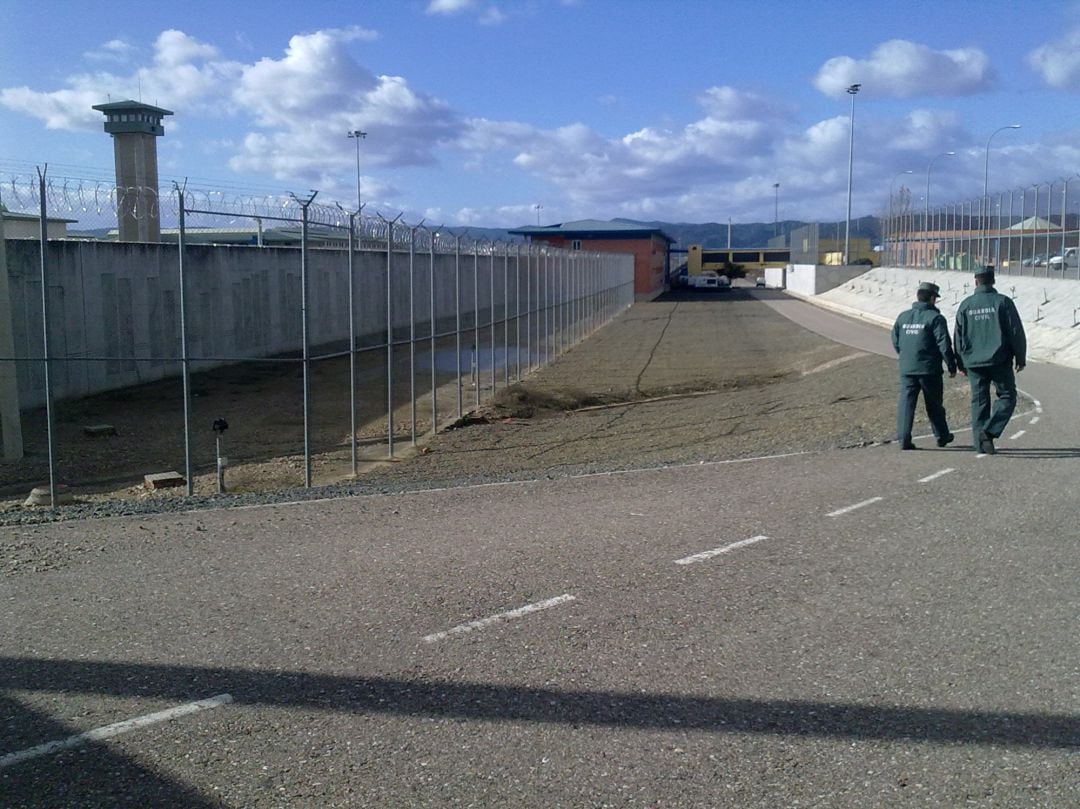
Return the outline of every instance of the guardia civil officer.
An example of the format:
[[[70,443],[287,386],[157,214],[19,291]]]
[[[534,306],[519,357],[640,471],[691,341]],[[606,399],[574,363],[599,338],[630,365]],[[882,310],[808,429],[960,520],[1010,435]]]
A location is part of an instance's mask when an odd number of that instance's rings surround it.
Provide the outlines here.
[[[911,435],[917,401],[921,391],[925,409],[935,435],[938,447],[944,447],[955,439],[948,426],[946,412],[943,405],[943,377],[942,362],[946,365],[950,378],[955,376],[957,369],[956,359],[950,339],[946,320],[935,305],[940,295],[939,286],[924,281],[918,288],[913,306],[899,315],[892,329],[892,343],[899,357],[900,390],[897,411],[897,437],[901,450],[915,450]]]
[[[971,393],[971,417],[975,452],[995,454],[994,441],[1004,430],[1016,406],[1016,388],[1014,371],[1022,371],[1026,364],[1026,334],[1013,300],[995,291],[993,266],[979,268],[975,274],[976,289],[958,306],[954,334],[960,371],[968,376]],[[994,384],[997,399],[991,410],[990,383]]]

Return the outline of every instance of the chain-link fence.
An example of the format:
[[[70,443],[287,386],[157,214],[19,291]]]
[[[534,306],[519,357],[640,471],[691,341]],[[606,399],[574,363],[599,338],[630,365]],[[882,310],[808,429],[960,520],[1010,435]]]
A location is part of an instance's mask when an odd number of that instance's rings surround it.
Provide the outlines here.
[[[231,484],[247,488],[311,485],[398,457],[401,443],[416,448],[418,438],[453,423],[588,336],[633,303],[633,256],[556,249],[513,241],[485,241],[460,232],[350,211],[290,195],[259,198],[175,186],[154,205],[124,206],[125,194],[93,181],[51,179],[44,172],[31,180],[6,177],[0,185],[5,208],[0,311],[12,312],[6,328],[0,327],[0,413],[4,413],[4,457],[0,486],[12,492],[46,478],[54,500],[59,484],[88,487],[181,465],[187,494],[225,489],[225,467]],[[131,213],[160,220],[160,244],[110,241],[120,215]],[[243,467],[283,458],[281,475],[244,481]],[[99,417],[124,420],[124,424],[94,424]]]
[[[890,196],[883,219],[883,263],[894,266],[919,267],[970,272],[978,266],[993,265],[999,273],[1038,277],[1080,279],[1080,174],[1039,183],[1026,187],[994,192],[983,197],[929,206],[925,197],[918,201],[911,190],[903,186]]]

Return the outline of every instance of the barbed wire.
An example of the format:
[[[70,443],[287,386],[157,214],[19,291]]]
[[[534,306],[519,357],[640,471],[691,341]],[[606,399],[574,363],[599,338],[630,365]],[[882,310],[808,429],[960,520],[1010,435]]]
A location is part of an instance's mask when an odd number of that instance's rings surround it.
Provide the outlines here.
[[[512,239],[494,241],[477,238],[466,229],[407,222],[400,214],[390,219],[380,212],[350,211],[335,203],[318,202],[314,191],[304,198],[292,193],[246,193],[237,190],[190,185],[176,181],[159,189],[144,187],[119,187],[105,178],[63,176],[46,172],[43,184],[37,167],[19,167],[12,161],[0,161],[0,203],[11,213],[39,217],[41,210],[41,191],[44,186],[46,215],[50,218],[69,220],[68,233],[77,238],[109,236],[119,229],[120,217],[127,221],[157,220],[163,233],[178,231],[182,206],[188,232],[260,232],[277,228],[294,239],[303,224],[305,210],[311,232],[324,234],[338,245],[353,224],[358,242],[369,249],[390,245],[395,250],[447,253],[458,251],[486,256],[508,254],[512,246],[530,253],[545,253],[549,248]]]

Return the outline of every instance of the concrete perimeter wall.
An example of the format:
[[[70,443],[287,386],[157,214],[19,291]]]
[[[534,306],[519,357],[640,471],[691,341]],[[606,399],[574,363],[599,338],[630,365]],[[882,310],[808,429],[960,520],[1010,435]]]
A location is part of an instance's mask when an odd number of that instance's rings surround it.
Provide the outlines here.
[[[820,294],[836,287],[866,272],[867,267],[861,265],[849,266],[818,265],[810,264],[792,264],[787,267],[786,278],[786,288],[801,295],[811,296]]]
[[[50,328],[50,380],[56,400],[125,387],[180,373],[181,346],[179,252],[175,245],[50,240],[46,253]],[[184,250],[188,354],[195,371],[246,359],[302,352],[301,251],[297,248],[192,245]],[[627,304],[632,301],[633,257],[626,255],[580,253],[574,259],[525,255],[509,256],[434,254],[436,333],[452,329],[460,311],[463,328],[516,314],[625,284]],[[44,404],[44,383],[39,241],[6,240],[10,302],[0,301],[0,318],[10,314],[15,358],[37,360],[16,362],[20,408]],[[307,252],[309,344],[324,352],[349,348],[348,250],[312,249]],[[394,340],[409,339],[411,321],[417,339],[430,336],[432,268],[429,253],[417,254],[412,262],[412,295],[410,291],[410,253],[393,252],[391,266],[390,318]],[[356,330],[359,346],[385,345],[387,329],[387,253],[383,250],[354,253]]]

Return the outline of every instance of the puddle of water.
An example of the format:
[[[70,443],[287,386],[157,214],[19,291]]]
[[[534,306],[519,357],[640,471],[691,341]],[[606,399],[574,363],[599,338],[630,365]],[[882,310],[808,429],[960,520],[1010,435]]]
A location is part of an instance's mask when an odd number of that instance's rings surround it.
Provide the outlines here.
[[[499,370],[508,366],[512,369],[516,369],[519,362],[523,368],[533,365],[539,363],[539,355],[534,353],[531,357],[524,348],[519,351],[514,347],[505,348],[497,346],[494,353],[495,369]],[[489,346],[475,352],[466,346],[461,348],[460,367],[462,374],[468,375],[475,366],[479,372],[492,371],[492,353]],[[435,351],[435,366],[437,372],[456,374],[459,368],[457,351],[453,349]],[[416,359],[416,368],[431,368],[431,351],[417,352]]]

